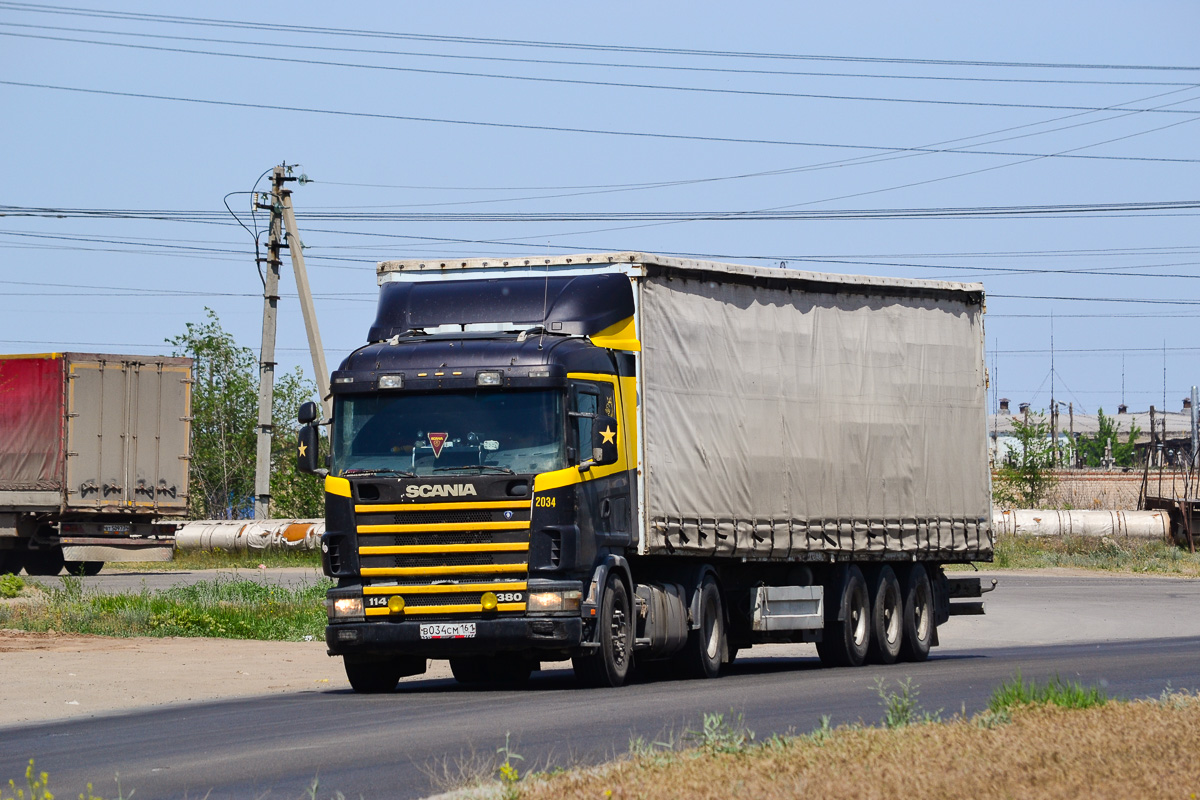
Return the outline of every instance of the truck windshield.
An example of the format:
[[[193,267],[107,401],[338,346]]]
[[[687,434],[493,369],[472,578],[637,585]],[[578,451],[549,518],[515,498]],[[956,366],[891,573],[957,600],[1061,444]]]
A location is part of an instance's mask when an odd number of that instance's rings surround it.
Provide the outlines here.
[[[332,442],[333,474],[383,470],[427,475],[479,471],[493,472],[540,473],[566,467],[562,393],[553,391],[467,391],[424,394],[343,395],[336,399]]]

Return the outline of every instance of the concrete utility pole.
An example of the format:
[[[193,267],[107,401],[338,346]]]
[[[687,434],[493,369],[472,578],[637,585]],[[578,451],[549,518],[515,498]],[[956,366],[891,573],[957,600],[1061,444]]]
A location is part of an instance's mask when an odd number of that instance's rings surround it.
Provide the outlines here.
[[[265,262],[263,322],[260,356],[260,378],[258,412],[254,512],[255,519],[270,519],[270,479],[274,381],[276,328],[282,241],[282,204],[281,195],[284,179],[284,167],[278,166],[273,169],[271,200],[270,204],[260,204],[255,197],[257,208],[271,210],[267,258],[259,260]]]
[[[332,415],[331,404],[332,400],[329,383],[329,373],[327,368],[318,324],[303,257],[303,245],[297,229],[292,203],[290,190],[281,190],[283,220],[287,234],[287,247],[293,265],[319,396],[321,401],[323,420],[329,420]]]

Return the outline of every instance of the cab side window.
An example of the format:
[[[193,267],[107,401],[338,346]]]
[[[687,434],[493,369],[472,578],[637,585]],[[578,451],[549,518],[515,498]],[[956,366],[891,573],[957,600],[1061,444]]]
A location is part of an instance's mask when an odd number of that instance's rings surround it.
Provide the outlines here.
[[[573,421],[577,458],[581,462],[591,458],[592,437],[596,418],[601,415],[614,416],[615,404],[613,387],[599,383],[581,383],[576,385],[573,394],[572,410],[570,414]]]

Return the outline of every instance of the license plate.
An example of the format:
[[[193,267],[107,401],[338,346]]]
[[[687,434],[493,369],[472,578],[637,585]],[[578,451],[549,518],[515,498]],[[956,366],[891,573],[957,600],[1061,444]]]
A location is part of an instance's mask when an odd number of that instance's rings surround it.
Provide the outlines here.
[[[105,524],[101,526],[104,533],[129,533],[131,530],[131,526],[122,524]]]
[[[441,624],[437,623],[420,624],[420,639],[439,639],[472,638],[476,637],[476,623]]]

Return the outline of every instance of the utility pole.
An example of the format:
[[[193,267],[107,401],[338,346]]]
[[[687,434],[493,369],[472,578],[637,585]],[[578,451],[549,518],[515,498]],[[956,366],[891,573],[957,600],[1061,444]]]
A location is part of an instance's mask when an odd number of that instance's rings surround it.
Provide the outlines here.
[[[327,421],[332,415],[331,404],[332,400],[329,383],[329,373],[327,368],[318,324],[304,262],[302,242],[298,232],[293,209],[290,190],[280,189],[283,222],[287,233],[286,245],[292,262],[314,370],[315,378],[322,409],[322,418]],[[294,178],[288,177],[283,180],[297,180]],[[302,183],[307,179],[301,176]]]
[[[270,519],[270,477],[273,424],[273,398],[276,330],[282,239],[282,203],[281,196],[284,180],[284,167],[278,166],[273,169],[271,199],[270,204],[260,204],[256,196],[254,201],[257,207],[271,212],[267,257],[259,262],[265,262],[263,322],[260,356],[260,378],[258,412],[254,512],[255,519]]]

